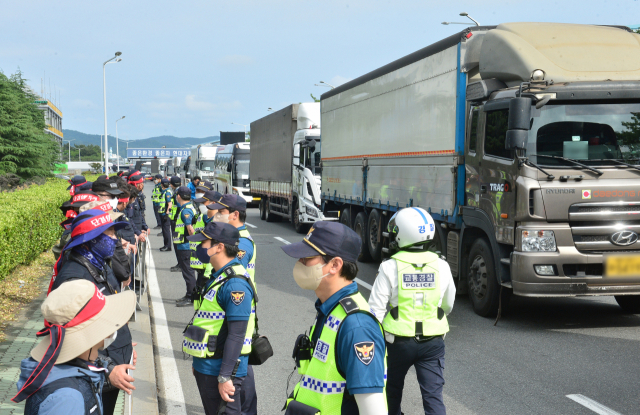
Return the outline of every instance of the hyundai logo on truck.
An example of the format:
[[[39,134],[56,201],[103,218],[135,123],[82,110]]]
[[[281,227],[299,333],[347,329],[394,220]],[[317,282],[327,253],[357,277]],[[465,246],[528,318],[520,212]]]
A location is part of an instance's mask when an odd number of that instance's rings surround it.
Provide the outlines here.
[[[636,232],[628,230],[623,230],[612,234],[611,238],[611,242],[616,245],[621,246],[628,246],[633,244],[637,242],[638,238],[638,234]]]

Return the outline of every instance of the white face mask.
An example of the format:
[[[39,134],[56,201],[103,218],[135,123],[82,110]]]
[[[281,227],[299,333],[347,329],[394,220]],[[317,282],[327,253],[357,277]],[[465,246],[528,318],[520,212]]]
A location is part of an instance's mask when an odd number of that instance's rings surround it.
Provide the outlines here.
[[[112,344],[113,344],[117,337],[117,331],[116,331],[109,337],[105,338],[103,348],[100,350],[103,350],[107,348]]]
[[[199,205],[199,209],[201,213],[202,214],[206,216],[209,210],[205,205],[201,204]]]
[[[229,223],[229,214],[224,215],[218,212],[218,213],[215,214],[213,220],[214,222]]]
[[[293,276],[295,281],[301,288],[309,290],[316,290],[325,276],[329,275],[329,273],[322,275],[322,269],[325,264],[319,264],[311,266],[306,266],[300,262],[296,262],[293,271]]]
[[[197,193],[195,194],[196,198],[202,198],[204,195],[204,193]]]
[[[116,209],[116,208],[118,204],[118,199],[116,198],[112,198],[114,199],[109,199],[109,204],[111,205],[112,209]]]

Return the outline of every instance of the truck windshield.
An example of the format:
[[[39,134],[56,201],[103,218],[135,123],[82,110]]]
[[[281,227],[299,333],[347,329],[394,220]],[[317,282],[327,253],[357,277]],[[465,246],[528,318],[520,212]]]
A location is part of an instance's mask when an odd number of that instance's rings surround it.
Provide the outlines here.
[[[533,118],[527,146],[527,153],[532,155],[531,161],[543,165],[571,166],[572,164],[560,159],[532,156],[535,154],[560,157],[577,160],[588,165],[609,165],[614,164],[611,160],[620,160],[637,165],[640,155],[640,103],[612,103],[556,105],[547,105],[538,110],[532,109]]]
[[[235,157],[235,162],[236,174],[238,179],[249,179],[250,154],[237,154]]]
[[[215,161],[213,160],[204,160],[206,161],[202,161],[201,160],[199,169],[203,171],[213,171],[215,166]]]

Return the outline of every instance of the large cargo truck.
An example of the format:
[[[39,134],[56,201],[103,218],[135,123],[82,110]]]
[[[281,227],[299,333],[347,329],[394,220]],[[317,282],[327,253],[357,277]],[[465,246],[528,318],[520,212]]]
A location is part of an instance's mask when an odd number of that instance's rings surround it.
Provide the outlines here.
[[[593,295],[612,295],[626,312],[640,312],[640,165],[640,36],[623,27],[543,23],[507,23],[492,27],[472,27],[338,87],[322,95],[322,198],[326,214],[332,214],[359,233],[363,240],[362,259],[380,259],[385,244],[387,220],[399,209],[417,205],[428,210],[438,224],[434,247],[446,257],[461,292],[468,292],[477,314],[494,315],[511,294],[536,297]]]
[[[218,147],[215,160],[215,170],[214,189],[223,194],[235,194],[244,198],[248,205],[257,203],[260,199],[254,199],[251,194],[249,187],[250,149],[250,143],[240,143],[230,144]]]
[[[320,103],[293,104],[251,123],[251,143],[252,161],[250,166],[251,192],[256,196],[260,196],[260,218],[271,222],[284,217],[292,222],[297,232],[302,233],[314,222],[326,219],[322,213],[320,196],[321,152]]]
[[[189,177],[192,178],[198,176],[204,181],[209,181],[213,183],[215,176],[215,157],[218,146],[204,145],[199,145],[192,149],[189,162]]]

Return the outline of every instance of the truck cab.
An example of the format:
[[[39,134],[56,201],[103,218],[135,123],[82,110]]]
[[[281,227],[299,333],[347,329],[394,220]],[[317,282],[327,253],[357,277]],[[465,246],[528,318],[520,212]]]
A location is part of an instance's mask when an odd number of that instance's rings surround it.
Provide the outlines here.
[[[292,189],[297,200],[298,216],[297,220],[302,224],[311,223],[323,217],[321,206],[320,192],[321,180],[321,132],[317,124],[310,124],[308,128],[298,129],[294,136],[292,180]],[[303,113],[304,106],[301,104],[298,111],[298,124],[305,122],[305,117]]]
[[[250,143],[236,143],[220,147],[216,153],[215,162],[215,177],[214,186],[215,190],[223,194],[234,194],[239,195],[245,199],[248,205],[253,203],[253,198],[250,192],[249,185]]]

